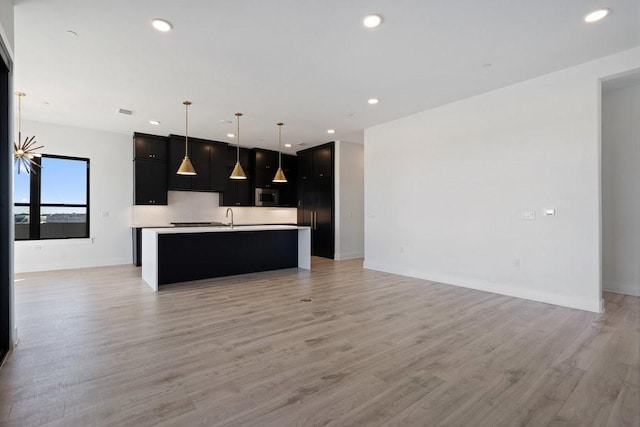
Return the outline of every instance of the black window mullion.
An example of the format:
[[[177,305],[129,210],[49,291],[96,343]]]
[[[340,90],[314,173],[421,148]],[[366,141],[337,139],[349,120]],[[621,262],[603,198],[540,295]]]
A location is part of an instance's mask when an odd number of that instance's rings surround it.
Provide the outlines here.
[[[29,225],[29,239],[40,239],[40,217],[41,209],[40,205],[41,199],[41,176],[40,172],[41,158],[37,157],[32,160],[38,165],[34,167],[35,172],[30,173],[30,205],[29,214],[30,218]]]

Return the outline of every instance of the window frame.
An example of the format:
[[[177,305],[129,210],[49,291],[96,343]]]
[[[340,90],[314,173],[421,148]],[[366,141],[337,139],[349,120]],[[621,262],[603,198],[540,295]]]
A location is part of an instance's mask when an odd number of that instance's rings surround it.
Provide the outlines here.
[[[42,154],[42,157],[36,157],[32,159],[38,166],[35,167],[37,173],[30,173],[29,182],[30,193],[29,196],[29,203],[19,202],[14,202],[13,207],[29,207],[29,238],[14,238],[15,241],[50,240],[85,239],[90,238],[90,158],[58,155]],[[42,158],[48,158],[79,161],[84,161],[86,164],[86,204],[41,203],[41,192],[42,182],[40,170]],[[41,237],[41,228],[40,219],[42,207],[82,207],[86,209],[86,220],[85,235],[78,237]],[[31,221],[34,217],[37,221]]]

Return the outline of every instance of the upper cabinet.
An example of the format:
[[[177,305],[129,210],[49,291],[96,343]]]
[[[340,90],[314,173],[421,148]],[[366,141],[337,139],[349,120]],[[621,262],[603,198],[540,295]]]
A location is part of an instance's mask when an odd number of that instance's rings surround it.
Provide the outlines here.
[[[175,135],[169,135],[168,190],[209,191],[221,192],[226,188],[226,167],[227,143],[204,140],[196,138],[189,138],[188,149],[188,155],[196,171],[196,175],[190,176],[176,174],[185,154],[185,140],[183,136]]]
[[[314,179],[319,179],[328,178],[332,177],[333,173],[333,152],[334,154],[333,144],[329,145],[324,145],[317,148],[312,151],[313,155],[313,173]]]
[[[159,136],[140,133],[134,133],[134,158],[139,159],[163,161],[166,162],[167,158],[167,138]]]
[[[299,180],[304,181],[331,178],[333,174],[333,158],[334,154],[333,143],[329,143],[321,146],[298,152],[297,155],[298,174]]]
[[[269,150],[258,149],[254,149],[255,163],[255,188],[272,188],[274,183],[272,181],[278,167],[278,152]]]
[[[253,158],[254,160],[253,150],[242,148],[239,151],[239,160],[247,177],[245,180],[235,180],[229,178],[237,160],[237,148],[230,146],[227,149],[224,178],[226,181],[226,187],[224,191],[220,193],[220,206],[253,206],[253,187]]]
[[[254,182],[255,188],[279,189],[278,206],[285,207],[296,207],[297,195],[296,177],[297,163],[296,156],[282,154],[281,161],[281,165],[287,181],[286,183],[274,183],[273,180],[279,165],[279,153],[276,151],[260,149],[254,149],[255,161],[255,180]]]
[[[167,139],[164,137],[139,133],[134,133],[133,140],[134,144],[134,205],[167,205]]]

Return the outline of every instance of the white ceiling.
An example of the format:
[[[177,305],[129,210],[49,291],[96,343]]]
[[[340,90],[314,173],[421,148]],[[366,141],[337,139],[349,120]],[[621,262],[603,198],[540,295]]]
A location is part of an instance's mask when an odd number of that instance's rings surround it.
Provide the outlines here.
[[[293,152],[301,142],[314,145],[335,139],[363,142],[365,128],[640,45],[640,3],[636,0],[608,0],[606,4],[593,0],[242,0],[15,0],[15,89],[28,93],[23,102],[23,118],[128,134],[137,131],[164,135],[184,132],[184,99],[191,100],[190,136],[233,142],[225,135],[236,127],[222,121],[235,119],[233,112],[242,111],[241,145],[277,148],[277,121],[284,121],[283,142],[294,143]],[[614,10],[603,22],[584,24],[583,15],[604,5]],[[360,21],[367,13],[382,13],[385,22],[375,30],[364,29]],[[173,22],[174,31],[160,34],[149,23],[156,16]],[[118,114],[119,107],[136,111],[132,117]],[[369,97],[381,98],[376,106],[366,104]],[[149,118],[162,121],[160,126],[149,125]],[[325,133],[330,127],[336,129],[335,136]],[[75,30],[77,38],[66,32]]]

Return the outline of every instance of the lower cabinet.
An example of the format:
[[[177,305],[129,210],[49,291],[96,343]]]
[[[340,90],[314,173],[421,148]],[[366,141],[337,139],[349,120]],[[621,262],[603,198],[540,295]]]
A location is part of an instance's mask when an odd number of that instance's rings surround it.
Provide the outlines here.
[[[142,237],[141,233],[143,228],[139,228],[135,227],[137,228],[132,228],[132,245],[133,265],[138,266],[142,265],[141,259],[142,261]]]

